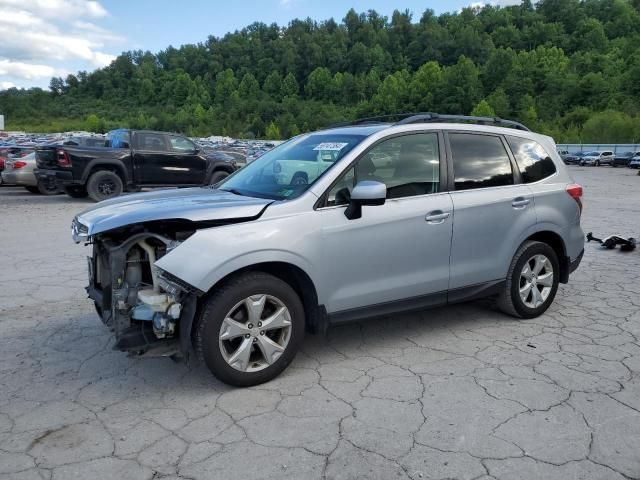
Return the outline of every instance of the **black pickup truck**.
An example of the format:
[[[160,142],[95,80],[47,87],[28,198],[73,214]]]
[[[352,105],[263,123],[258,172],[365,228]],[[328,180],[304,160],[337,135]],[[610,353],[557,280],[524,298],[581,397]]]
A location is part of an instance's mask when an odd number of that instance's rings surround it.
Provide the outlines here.
[[[107,135],[106,147],[87,147],[63,145],[52,145],[36,148],[36,178],[46,184],[56,184],[64,189],[67,194],[75,198],[89,197],[96,202],[120,195],[124,191],[137,191],[143,187],[175,186],[180,187],[215,184],[238,169],[234,159],[222,153],[205,152],[189,139],[179,134],[141,130],[117,129]]]

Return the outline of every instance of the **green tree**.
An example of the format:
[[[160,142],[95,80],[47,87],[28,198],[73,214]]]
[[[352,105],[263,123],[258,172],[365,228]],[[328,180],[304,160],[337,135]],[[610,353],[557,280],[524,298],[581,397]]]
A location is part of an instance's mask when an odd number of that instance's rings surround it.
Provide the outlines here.
[[[280,130],[278,126],[273,122],[270,122],[266,129],[265,136],[267,139],[274,140],[279,140],[281,137]]]
[[[248,100],[258,100],[260,93],[260,86],[257,80],[251,73],[246,73],[243,77],[239,85],[238,92],[241,98]]]
[[[483,99],[479,102],[471,112],[471,116],[490,117],[495,117],[496,113],[491,106],[487,101]]]
[[[266,94],[272,98],[277,101],[281,100],[282,96],[283,81],[282,77],[279,72],[273,70],[265,79],[263,85],[263,90]]]
[[[87,131],[97,133],[104,133],[104,121],[99,118],[96,114],[91,114],[86,117],[85,123],[85,127]]]
[[[305,92],[308,97],[318,100],[327,100],[331,98],[332,94],[332,81],[333,79],[330,71],[327,68],[319,67],[309,74],[305,88]]]
[[[299,91],[299,85],[294,75],[290,71],[285,77],[283,81],[282,89],[282,93],[284,97],[294,97],[298,95]]]

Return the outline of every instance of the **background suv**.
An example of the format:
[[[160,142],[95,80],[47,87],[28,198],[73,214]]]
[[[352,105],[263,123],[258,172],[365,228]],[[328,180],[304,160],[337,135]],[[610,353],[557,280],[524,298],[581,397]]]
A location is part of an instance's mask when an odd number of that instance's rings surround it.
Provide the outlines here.
[[[583,166],[588,165],[594,166],[607,165],[612,165],[614,160],[614,153],[611,151],[605,151],[601,152],[595,151],[587,152],[584,157],[582,157],[579,164]]]
[[[253,385],[272,379],[292,361],[306,331],[324,331],[329,325],[483,297],[494,297],[501,310],[520,319],[539,316],[551,305],[560,282],[566,283],[583,256],[584,237],[580,225],[582,188],[570,178],[551,138],[531,132],[520,124],[499,119],[421,114],[394,123],[373,119],[299,136],[270,151],[214,187],[144,193],[106,201],[76,216],[72,228],[75,240],[93,242],[93,256],[89,263],[89,292],[103,321],[112,328],[116,336],[115,348],[135,353],[189,354],[192,346],[217,377],[233,385]],[[301,170],[306,176],[294,171],[303,161],[315,166]]]

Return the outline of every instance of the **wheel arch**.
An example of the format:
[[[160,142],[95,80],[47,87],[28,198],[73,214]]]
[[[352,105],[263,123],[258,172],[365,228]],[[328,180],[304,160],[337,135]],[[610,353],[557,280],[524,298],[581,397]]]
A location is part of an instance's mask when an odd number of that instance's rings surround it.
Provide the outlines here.
[[[86,185],[90,176],[99,171],[110,171],[117,174],[122,181],[125,187],[128,183],[128,176],[126,170],[122,164],[116,161],[100,160],[96,160],[89,163],[86,168],[82,178],[82,183]]]
[[[523,241],[538,241],[547,244],[553,249],[557,256],[560,267],[560,283],[567,283],[569,278],[570,262],[567,252],[565,242],[559,234],[550,230],[542,230],[532,234]]]
[[[323,306],[319,305],[318,294],[315,284],[307,272],[298,266],[288,262],[282,261],[268,261],[245,266],[235,270],[222,277],[210,288],[209,292],[215,291],[219,286],[227,281],[231,278],[249,272],[261,272],[269,274],[283,281],[292,287],[302,301],[305,312],[307,330],[311,333],[324,332],[327,327],[327,319],[326,312]]]

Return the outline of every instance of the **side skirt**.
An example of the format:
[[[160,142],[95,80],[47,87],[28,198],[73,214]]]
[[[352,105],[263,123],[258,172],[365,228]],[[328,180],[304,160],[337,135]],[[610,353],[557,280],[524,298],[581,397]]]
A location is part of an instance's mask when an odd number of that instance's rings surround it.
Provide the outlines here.
[[[382,303],[364,307],[351,309],[327,314],[327,323],[331,326],[363,320],[384,317],[389,315],[416,311],[488,297],[499,294],[506,284],[504,279],[484,283],[442,292],[437,292],[432,294],[395,301]]]

